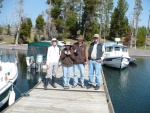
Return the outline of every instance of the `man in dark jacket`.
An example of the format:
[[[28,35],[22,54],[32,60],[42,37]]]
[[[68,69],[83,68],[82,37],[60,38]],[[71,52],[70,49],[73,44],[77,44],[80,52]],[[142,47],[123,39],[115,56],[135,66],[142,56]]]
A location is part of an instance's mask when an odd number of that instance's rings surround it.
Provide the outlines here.
[[[88,56],[89,64],[88,62],[89,68],[89,77],[87,89],[91,88],[92,86],[92,84],[94,72],[95,70],[95,74],[96,80],[95,78],[96,84],[95,90],[98,90],[100,87],[100,83],[101,67],[101,63],[102,59],[101,58],[103,53],[102,50],[102,44],[99,40],[99,34],[95,34],[93,38],[94,38],[94,42],[91,43],[88,51]]]
[[[84,39],[82,35],[81,35],[76,39],[79,41],[73,44],[74,56],[74,79],[73,86],[71,87],[75,88],[77,86],[78,82],[78,71],[80,71],[80,78],[81,86],[82,88],[86,87],[84,85],[84,65],[88,64],[87,63],[88,58],[87,55],[87,48],[84,42],[83,43],[83,39]]]

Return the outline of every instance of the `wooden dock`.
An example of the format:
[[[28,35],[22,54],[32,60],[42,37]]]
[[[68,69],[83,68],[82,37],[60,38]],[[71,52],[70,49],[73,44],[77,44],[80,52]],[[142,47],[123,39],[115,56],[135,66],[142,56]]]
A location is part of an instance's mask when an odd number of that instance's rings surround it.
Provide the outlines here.
[[[58,71],[57,79],[57,88],[55,89],[50,85],[48,86],[48,90],[44,90],[43,87],[43,82],[41,82],[28,92],[31,95],[27,97],[22,97],[16,101],[13,105],[10,106],[2,112],[7,113],[44,113],[42,112],[49,113],[114,113],[113,108],[110,101],[107,100],[110,99],[105,86],[104,85],[105,79],[103,78],[103,74],[102,72],[101,81],[101,85],[100,90],[95,91],[94,88],[88,89],[77,86],[76,88],[72,88],[72,79],[71,79],[70,84],[70,89],[66,90],[63,89],[63,85],[62,80],[63,82],[62,73],[62,68],[60,67]],[[88,66],[85,66],[85,85],[87,85],[88,75]],[[71,78],[74,77],[72,72],[71,76],[72,74]],[[95,78],[92,80],[95,81]]]

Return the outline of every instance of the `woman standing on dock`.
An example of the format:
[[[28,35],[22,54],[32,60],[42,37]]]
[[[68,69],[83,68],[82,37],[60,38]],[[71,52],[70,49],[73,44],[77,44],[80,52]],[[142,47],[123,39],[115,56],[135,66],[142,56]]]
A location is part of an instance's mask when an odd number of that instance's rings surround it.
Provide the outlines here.
[[[61,60],[63,72],[63,83],[64,89],[69,89],[69,87],[70,77],[73,65],[74,56],[72,48],[71,49],[72,45],[71,46],[70,42],[66,42],[65,48],[62,50],[60,58]]]
[[[47,73],[45,79],[45,83],[44,88],[46,91],[48,83],[50,79],[51,77],[52,79],[52,84],[53,88],[56,88],[55,81],[56,83],[56,76],[58,69],[59,62],[60,56],[60,50],[57,45],[57,41],[56,38],[53,38],[51,42],[52,42],[52,47],[51,45],[48,49],[47,56],[46,66],[47,64]]]

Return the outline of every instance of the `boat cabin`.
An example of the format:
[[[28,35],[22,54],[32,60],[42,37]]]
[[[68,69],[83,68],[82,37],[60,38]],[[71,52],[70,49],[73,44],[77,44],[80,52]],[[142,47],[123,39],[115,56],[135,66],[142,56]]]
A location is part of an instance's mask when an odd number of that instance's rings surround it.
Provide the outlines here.
[[[128,54],[128,50],[127,46],[122,45],[122,44],[113,43],[111,44],[104,44],[105,52],[103,53],[107,56],[127,56]]]

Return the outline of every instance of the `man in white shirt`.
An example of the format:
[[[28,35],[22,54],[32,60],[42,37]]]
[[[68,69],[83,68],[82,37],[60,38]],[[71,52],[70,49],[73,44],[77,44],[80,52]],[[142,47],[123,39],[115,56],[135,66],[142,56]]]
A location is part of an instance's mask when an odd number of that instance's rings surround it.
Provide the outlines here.
[[[56,87],[55,83],[56,79],[56,76],[58,68],[60,56],[60,50],[58,46],[57,47],[57,42],[56,38],[54,38],[51,40],[52,46],[49,47],[47,53],[47,59],[46,63],[47,67],[47,73],[45,79],[46,77],[44,88],[46,91],[48,83],[51,77],[52,79],[52,85],[55,89]]]

